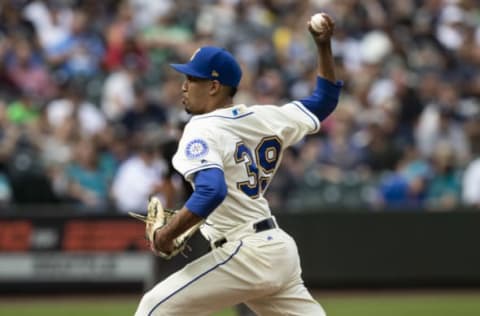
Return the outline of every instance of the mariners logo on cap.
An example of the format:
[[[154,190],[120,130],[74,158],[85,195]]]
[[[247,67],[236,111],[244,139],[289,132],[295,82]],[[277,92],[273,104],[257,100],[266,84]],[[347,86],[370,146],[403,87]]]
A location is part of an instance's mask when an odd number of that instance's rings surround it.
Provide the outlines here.
[[[209,149],[207,144],[204,140],[200,139],[194,139],[187,144],[186,148],[185,153],[188,159],[197,159],[201,157],[203,157],[208,153]]]

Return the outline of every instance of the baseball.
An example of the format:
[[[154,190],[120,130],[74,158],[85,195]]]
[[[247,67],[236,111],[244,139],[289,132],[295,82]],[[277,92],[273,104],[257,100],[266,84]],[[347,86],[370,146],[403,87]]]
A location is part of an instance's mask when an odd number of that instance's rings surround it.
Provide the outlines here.
[[[327,25],[327,21],[323,14],[324,13],[317,13],[311,17],[310,23],[314,31],[321,33],[321,32],[325,31],[325,29]]]

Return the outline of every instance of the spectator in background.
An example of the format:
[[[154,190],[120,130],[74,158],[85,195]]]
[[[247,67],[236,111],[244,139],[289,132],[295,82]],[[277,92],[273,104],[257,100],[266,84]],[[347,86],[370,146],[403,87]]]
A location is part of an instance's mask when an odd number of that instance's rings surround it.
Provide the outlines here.
[[[285,96],[286,89],[283,75],[281,71],[276,69],[265,69],[258,78],[257,77],[254,83],[255,89],[255,98],[259,104],[275,104],[275,102],[280,102],[280,104],[286,103]]]
[[[364,148],[365,156],[364,162],[373,173],[380,173],[386,171],[390,171],[394,170],[401,156],[401,150],[394,140],[394,134],[389,124],[390,118],[380,112],[379,115],[370,116],[370,123],[366,126],[365,131],[366,144]]]
[[[427,108],[423,108],[418,118],[417,123],[423,123],[419,120],[422,116],[426,115],[427,111],[432,111],[432,109],[428,109],[434,107],[435,102],[437,102],[438,96],[437,92],[441,90],[442,82],[441,74],[439,70],[436,71],[432,70],[424,71],[419,74],[418,80],[418,84],[417,88],[419,96],[421,103]]]
[[[167,118],[167,124],[170,128],[175,129],[177,133],[181,133],[183,126],[188,121],[190,117],[188,113],[186,113],[182,107],[178,106],[178,100],[180,100],[182,92],[178,88],[179,80],[179,76],[167,76],[163,84],[160,92],[159,101],[165,111]]]
[[[104,65],[107,71],[113,72],[124,65],[125,58],[128,56],[134,56],[139,63],[135,65],[143,70],[147,67],[147,57],[144,49],[138,40],[133,24],[133,13],[132,8],[126,0],[118,1],[114,19],[108,26],[105,32],[106,48],[104,59]]]
[[[34,96],[27,93],[20,95],[20,97],[9,104],[7,108],[7,119],[14,124],[27,126],[35,123],[39,119],[40,115],[40,104],[38,104],[38,100],[34,98]]]
[[[354,170],[359,168],[363,163],[364,153],[361,147],[352,136],[354,131],[354,122],[351,112],[348,111],[339,107],[332,116],[333,121],[330,133],[324,140],[319,155],[319,163],[337,167],[341,172]]]
[[[75,203],[80,211],[91,212],[105,212],[109,204],[109,190],[114,172],[109,156],[101,155],[97,150],[96,143],[94,139],[86,137],[80,139],[75,146],[75,153],[73,161],[69,163],[65,170],[66,186],[65,197]]]
[[[438,210],[442,211],[447,210],[452,210],[459,205],[461,197],[461,174],[455,163],[455,157],[452,146],[448,143],[439,143],[435,149],[432,158],[432,176],[428,184],[426,195],[426,207],[432,210]]]
[[[56,92],[56,86],[51,75],[45,65],[39,52],[34,51],[34,48],[27,38],[18,37],[13,39],[12,46],[10,50],[7,53],[4,60],[8,79],[12,82],[21,93],[34,95],[41,98],[49,98],[54,96]]]
[[[140,84],[134,84],[134,97],[133,107],[127,110],[124,114],[120,122],[125,127],[128,134],[130,136],[137,140],[144,135],[145,132],[149,130],[161,129],[162,125],[166,123],[167,119],[164,107],[148,98],[146,90]]]
[[[147,0],[129,0],[129,4],[132,9],[133,20],[133,24],[136,30],[141,30],[146,27],[153,25],[162,17],[172,10],[174,4],[172,0],[153,1]]]
[[[427,158],[431,157],[435,148],[440,142],[447,141],[452,147],[454,151],[456,164],[463,165],[470,159],[470,145],[463,127],[463,119],[460,108],[459,93],[457,88],[450,83],[444,82],[437,88],[438,98],[435,102],[428,105],[422,113],[415,135],[418,149],[423,156]]]
[[[392,136],[402,143],[412,143],[414,140],[414,128],[423,109],[423,105],[420,101],[417,90],[412,87],[417,83],[412,77],[405,65],[392,64],[388,70],[387,77],[376,81],[372,86],[368,98],[372,98],[371,102],[374,106],[381,107],[384,112],[388,112],[385,116],[385,120],[394,120],[394,131],[388,136]]]
[[[122,66],[116,71],[111,73],[106,79],[103,87],[101,108],[109,121],[114,122],[118,122],[126,112],[134,106],[135,100],[135,94],[134,87],[137,81],[140,77],[140,62],[136,55],[128,55],[124,58]]]
[[[189,45],[194,45],[192,30],[185,25],[177,23],[174,9],[170,8],[166,11],[157,17],[151,24],[143,26],[140,31],[140,39],[142,43],[149,52],[150,58],[154,64],[160,67],[165,63],[168,56],[176,51],[183,52],[191,46]]]
[[[23,9],[23,15],[34,25],[37,37],[41,47],[44,51],[48,51],[52,47],[54,47],[63,41],[68,37],[72,21],[72,8],[58,0],[44,1],[35,0],[27,3]]]
[[[12,191],[11,186],[9,182],[9,180],[7,176],[1,172],[0,173],[0,208],[7,206],[10,204],[12,197]]]
[[[425,194],[430,173],[430,164],[419,156],[415,147],[411,146],[406,148],[402,158],[399,161],[394,172],[385,174],[381,177],[379,185],[380,206],[388,210],[407,210],[411,209],[416,210],[422,208],[425,198]]]
[[[105,130],[107,123],[104,114],[94,105],[85,99],[85,84],[83,80],[72,78],[64,84],[63,94],[63,98],[56,99],[49,103],[46,110],[47,118],[49,125],[54,129],[58,128],[63,126],[65,121],[69,119],[73,119],[78,127],[79,135],[90,136],[94,136],[100,134]]]
[[[444,5],[441,9],[435,35],[438,40],[446,49],[454,51],[459,49],[463,44],[465,40],[464,24],[465,18],[465,13],[462,8],[453,2]]]
[[[472,112],[467,118],[465,125],[465,129],[468,136],[469,141],[471,145],[472,153],[473,158],[480,153],[480,99],[471,103],[472,107]]]
[[[78,122],[73,116],[69,116],[53,127],[49,125],[47,134],[46,132],[41,140],[40,147],[41,153],[40,153],[42,162],[52,185],[52,189],[59,198],[63,196],[67,185],[64,173],[65,168],[74,160],[75,152],[75,145],[79,138],[79,129]]]
[[[283,22],[273,26],[272,44],[275,51],[275,55],[279,63],[285,66],[282,70],[286,72],[286,78],[295,78],[295,81],[299,81],[310,86],[303,89],[307,90],[310,89],[311,82],[315,75],[311,76],[310,72],[314,69],[310,66],[315,63],[316,57],[311,49],[311,42],[302,29],[303,25],[298,22],[299,17],[295,14],[288,14],[288,11],[284,11],[281,17]],[[307,2],[301,2],[298,4],[305,13]],[[305,91],[297,91],[298,96],[304,95]],[[334,47],[333,52],[335,55],[337,52],[337,47]],[[338,31],[337,26],[335,32]],[[292,8],[287,9],[291,10]]]
[[[167,172],[167,163],[159,156],[159,146],[162,140],[158,138],[145,135],[140,141],[136,152],[127,160],[120,165],[112,185],[112,197],[116,207],[120,212],[125,213],[130,211],[141,212],[146,212],[149,197],[156,194],[161,199],[164,206],[168,208],[172,208],[174,201],[172,184],[169,178],[166,178]]]
[[[51,185],[41,158],[43,133],[42,135],[42,115],[41,108],[35,99],[29,95],[23,95],[20,99],[13,102],[7,107],[5,119],[8,121],[2,124],[5,128],[5,139],[4,148],[6,173],[11,183],[13,194],[13,198],[16,203],[30,203],[53,202],[56,200],[51,189]]]
[[[132,155],[133,149],[134,141],[128,134],[124,127],[120,124],[109,124],[106,128],[97,138],[102,152],[109,154],[114,162],[116,171],[120,165]]]
[[[46,51],[47,60],[51,66],[55,69],[56,77],[62,80],[66,80],[75,77],[91,77],[99,73],[101,64],[104,54],[104,46],[100,37],[91,30],[86,13],[80,10],[74,10],[72,18],[71,29],[65,37],[54,45],[51,45]]]
[[[7,36],[14,36],[19,33],[33,43],[37,41],[35,28],[32,22],[24,17],[22,14],[22,6],[23,4],[18,1],[1,1],[0,6],[0,34]]]
[[[13,153],[16,147],[17,142],[20,136],[20,129],[7,119],[6,105],[4,101],[0,99],[0,176],[1,180],[0,185],[1,189],[0,190],[3,194],[3,198],[0,197],[0,204],[6,204],[11,201],[12,195],[12,190],[10,182],[7,175],[8,171],[8,164],[9,160]]]
[[[476,159],[469,163],[464,173],[462,181],[463,188],[462,195],[462,199],[464,204],[468,206],[473,207],[480,209],[480,159],[478,156]]]

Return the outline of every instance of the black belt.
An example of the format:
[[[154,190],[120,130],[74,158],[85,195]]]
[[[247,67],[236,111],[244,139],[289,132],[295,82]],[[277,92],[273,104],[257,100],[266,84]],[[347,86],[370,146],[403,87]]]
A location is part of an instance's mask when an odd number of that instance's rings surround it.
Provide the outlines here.
[[[268,218],[253,224],[253,227],[255,231],[255,233],[257,233],[271,229],[275,228],[277,227],[272,217]],[[220,247],[227,242],[227,239],[224,237],[214,242],[213,246],[216,248]]]

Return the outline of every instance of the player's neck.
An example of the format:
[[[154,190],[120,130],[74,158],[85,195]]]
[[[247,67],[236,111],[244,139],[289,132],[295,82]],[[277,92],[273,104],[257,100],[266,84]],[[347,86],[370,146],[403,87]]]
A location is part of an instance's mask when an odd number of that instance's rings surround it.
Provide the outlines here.
[[[219,102],[215,102],[214,106],[214,110],[231,107],[231,106],[235,105],[233,103],[233,99],[230,97],[229,97],[218,101]]]

